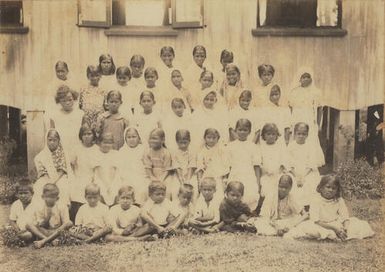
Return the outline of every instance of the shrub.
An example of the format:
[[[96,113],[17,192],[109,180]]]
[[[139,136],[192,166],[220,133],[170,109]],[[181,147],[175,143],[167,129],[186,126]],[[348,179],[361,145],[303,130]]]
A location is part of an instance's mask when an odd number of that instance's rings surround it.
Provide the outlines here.
[[[17,180],[14,178],[9,177],[11,176],[0,175],[0,204],[8,204],[12,203],[15,199],[15,185]]]
[[[16,141],[12,139],[7,136],[6,136],[0,139],[0,175],[3,174],[7,173],[7,172],[9,168],[9,162],[12,155],[16,149],[17,145],[16,146]]]
[[[374,168],[368,164],[365,160],[361,159],[356,161],[351,160],[344,162],[340,164],[337,170],[337,176],[341,179],[341,183],[343,192],[343,196],[349,199],[353,197],[360,199],[366,198],[377,199],[384,197],[385,188],[384,183],[384,176],[383,169],[379,168]]]

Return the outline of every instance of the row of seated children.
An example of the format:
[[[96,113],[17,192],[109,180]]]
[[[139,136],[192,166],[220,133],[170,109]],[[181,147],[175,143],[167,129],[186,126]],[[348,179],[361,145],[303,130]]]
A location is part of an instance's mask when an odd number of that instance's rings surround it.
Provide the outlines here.
[[[282,175],[279,179],[279,186],[274,201],[265,204],[259,217],[255,217],[248,206],[242,200],[244,189],[243,183],[236,181],[228,182],[224,197],[220,197],[216,193],[216,183],[214,178],[204,178],[200,185],[200,194],[195,204],[191,202],[193,193],[192,186],[188,184],[182,185],[179,190],[178,199],[171,202],[166,198],[166,186],[160,182],[152,182],[148,187],[149,198],[141,208],[135,203],[135,193],[133,188],[129,186],[124,186],[119,190],[116,200],[116,204],[110,208],[101,202],[100,189],[97,184],[90,184],[86,186],[85,193],[87,203],[81,206],[75,220],[75,227],[70,220],[67,207],[58,204],[59,188],[54,184],[48,184],[44,186],[42,197],[44,201],[39,205],[30,204],[33,193],[33,189],[29,181],[17,185],[17,195],[19,199],[11,207],[10,221],[11,227],[17,230],[18,237],[26,241],[36,240],[34,244],[36,248],[40,248],[49,243],[60,244],[60,236],[66,233],[84,243],[89,243],[102,240],[116,242],[140,240],[148,240],[186,234],[190,231],[194,233],[212,233],[220,231],[235,232],[245,231],[265,235],[277,235],[290,239],[299,238],[339,240],[360,239],[373,236],[374,233],[367,222],[354,217],[350,217],[345,203],[341,195],[341,185],[339,179],[333,175],[328,175],[323,177],[317,187],[318,196],[313,199],[310,208],[310,212],[299,206],[291,192],[293,181],[290,175]]]

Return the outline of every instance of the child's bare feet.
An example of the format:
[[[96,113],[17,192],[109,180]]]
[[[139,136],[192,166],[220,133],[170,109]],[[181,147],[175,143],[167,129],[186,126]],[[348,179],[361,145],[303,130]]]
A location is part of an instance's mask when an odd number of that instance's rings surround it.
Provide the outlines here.
[[[44,247],[44,242],[45,244],[44,240],[38,240],[40,241],[35,241],[34,243],[34,247],[37,249],[39,249],[43,247]]]

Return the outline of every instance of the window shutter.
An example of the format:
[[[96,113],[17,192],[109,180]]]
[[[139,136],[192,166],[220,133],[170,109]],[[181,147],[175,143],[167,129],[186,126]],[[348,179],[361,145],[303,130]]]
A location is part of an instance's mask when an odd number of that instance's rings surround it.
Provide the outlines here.
[[[111,0],[78,0],[78,26],[85,27],[92,27],[109,28],[111,25],[111,7],[112,5]]]
[[[172,28],[202,28],[204,25],[204,5],[203,0],[172,0]]]

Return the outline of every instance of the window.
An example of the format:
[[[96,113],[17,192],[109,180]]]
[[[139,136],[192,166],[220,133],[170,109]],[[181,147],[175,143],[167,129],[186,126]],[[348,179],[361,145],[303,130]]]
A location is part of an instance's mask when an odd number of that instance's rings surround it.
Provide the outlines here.
[[[22,1],[0,1],[0,33],[24,33],[28,32],[28,28],[23,27],[23,16]]]
[[[174,29],[183,28],[199,28],[203,27],[203,0],[109,0],[78,0],[78,10],[79,26],[110,28],[105,31],[106,35],[137,35],[141,33],[152,35],[168,35],[178,35]]]
[[[342,0],[257,0],[257,28],[253,32],[256,36],[271,35],[306,36],[341,36],[346,35],[347,31],[342,29]]]

